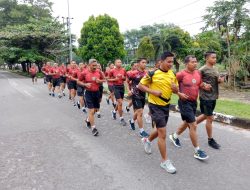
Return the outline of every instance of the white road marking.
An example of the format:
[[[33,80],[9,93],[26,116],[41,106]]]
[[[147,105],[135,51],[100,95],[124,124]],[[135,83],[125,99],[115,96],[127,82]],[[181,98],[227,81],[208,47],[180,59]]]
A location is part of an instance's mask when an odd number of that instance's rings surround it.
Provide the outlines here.
[[[27,97],[27,96],[32,98],[35,97],[31,94],[26,90],[25,90],[18,88],[18,84],[14,81],[10,79],[8,79],[9,84],[15,89],[22,94]]]

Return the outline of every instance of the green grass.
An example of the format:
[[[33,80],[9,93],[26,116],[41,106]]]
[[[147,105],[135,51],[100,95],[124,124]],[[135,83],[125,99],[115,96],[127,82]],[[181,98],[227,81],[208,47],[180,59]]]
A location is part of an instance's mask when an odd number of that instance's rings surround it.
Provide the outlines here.
[[[250,119],[250,104],[232,100],[228,99],[218,99],[217,102],[216,106],[215,111],[216,112],[242,118]],[[178,96],[174,94],[173,94],[171,98],[171,104],[175,104],[176,105],[178,101]],[[199,105],[197,106],[198,110],[199,110]]]

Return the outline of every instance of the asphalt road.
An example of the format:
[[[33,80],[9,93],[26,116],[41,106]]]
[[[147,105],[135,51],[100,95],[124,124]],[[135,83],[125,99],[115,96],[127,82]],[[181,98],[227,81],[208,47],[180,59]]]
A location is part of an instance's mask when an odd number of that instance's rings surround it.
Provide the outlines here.
[[[204,162],[193,159],[193,150],[187,130],[180,139],[182,143],[182,148],[178,149],[167,141],[169,156],[177,169],[177,173],[173,175],[169,174],[160,168],[160,157],[156,142],[153,143],[153,154],[149,155],[145,154],[137,131],[132,131],[127,127],[120,126],[118,122],[111,119],[111,104],[109,107],[104,100],[101,107],[102,119],[96,119],[96,125],[100,133],[100,137],[93,137],[90,132],[83,124],[86,114],[80,112],[77,108],[73,107],[69,100],[65,97],[61,99],[49,97],[45,84],[40,79],[37,85],[32,85],[31,80],[0,70],[0,190],[33,190],[37,189],[48,190],[82,190],[103,189],[150,190],[154,189],[175,190],[183,189],[188,190],[233,189],[248,190],[250,186],[250,131],[216,123],[214,129],[214,137],[222,146],[221,150],[215,150],[207,146],[206,132],[203,123],[198,129],[200,147],[206,151],[210,158]],[[171,113],[167,129],[169,134],[175,131],[181,121],[178,113]],[[126,113],[124,119],[129,120],[130,115]],[[150,125],[146,123],[146,130],[150,131]]]

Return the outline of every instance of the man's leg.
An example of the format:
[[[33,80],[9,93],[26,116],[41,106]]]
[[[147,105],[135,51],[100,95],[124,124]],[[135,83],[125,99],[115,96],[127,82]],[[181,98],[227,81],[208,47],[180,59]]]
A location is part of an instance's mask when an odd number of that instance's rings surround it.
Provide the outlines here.
[[[158,147],[162,158],[162,162],[166,161],[167,159],[166,143],[166,127],[162,127],[164,128],[159,128],[157,129],[158,133]]]

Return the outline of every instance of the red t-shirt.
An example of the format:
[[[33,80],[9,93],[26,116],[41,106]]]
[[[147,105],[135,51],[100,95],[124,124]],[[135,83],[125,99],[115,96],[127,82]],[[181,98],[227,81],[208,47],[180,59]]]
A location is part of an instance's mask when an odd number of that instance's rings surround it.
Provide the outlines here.
[[[61,71],[59,67],[53,67],[50,69],[50,73],[54,74],[51,76],[55,79],[61,78],[60,77],[60,75]]]
[[[72,67],[68,68],[68,75],[74,78],[77,78],[78,69],[76,68],[70,68]]]
[[[43,67],[42,70],[43,71],[44,71],[46,75],[48,75],[50,71],[51,67],[52,66],[47,65]]]
[[[188,100],[195,101],[197,100],[199,91],[200,85],[202,82],[200,72],[197,70],[191,73],[185,70],[184,70],[182,71],[181,71],[176,74],[176,78],[177,78],[179,84],[179,88],[180,92],[185,94],[190,97],[188,99]]]
[[[126,80],[126,70],[123,68],[119,68],[121,69],[114,68],[116,69],[112,69],[109,74],[109,76],[112,80],[113,77],[113,79],[115,78],[119,78],[119,80],[115,81],[113,81],[113,85],[123,85],[125,80]]]
[[[103,75],[100,70],[93,71],[85,70],[83,73],[82,71],[79,77],[79,81],[86,83],[91,83],[91,84],[90,88],[85,87],[86,90],[91,91],[99,91],[99,88],[100,84],[96,82],[96,79],[100,79],[100,80],[104,79]]]
[[[67,70],[65,66],[61,66],[59,67],[60,69],[60,74],[61,76],[65,76]]]
[[[105,77],[109,77],[109,74],[111,70],[107,70],[109,71],[105,71]],[[107,82],[109,86],[112,86],[113,85],[113,81],[109,81]]]

